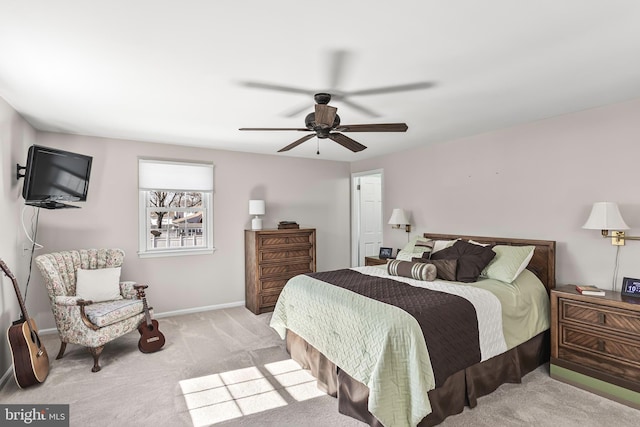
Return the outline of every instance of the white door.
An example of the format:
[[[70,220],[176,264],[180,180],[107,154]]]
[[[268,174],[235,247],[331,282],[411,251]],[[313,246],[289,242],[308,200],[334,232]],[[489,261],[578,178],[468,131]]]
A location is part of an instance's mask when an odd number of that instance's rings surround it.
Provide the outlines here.
[[[382,173],[379,172],[370,174],[354,177],[354,189],[356,193],[354,198],[357,203],[355,211],[357,211],[355,220],[357,227],[357,245],[356,265],[364,265],[364,260],[365,256],[374,256],[379,254],[379,249],[382,244]]]

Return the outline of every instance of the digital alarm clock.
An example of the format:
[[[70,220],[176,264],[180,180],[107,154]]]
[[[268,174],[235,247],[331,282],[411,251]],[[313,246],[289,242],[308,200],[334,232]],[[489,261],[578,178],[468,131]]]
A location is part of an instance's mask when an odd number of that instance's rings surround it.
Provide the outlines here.
[[[640,279],[637,279],[624,277],[622,284],[621,293],[623,296],[640,298]]]

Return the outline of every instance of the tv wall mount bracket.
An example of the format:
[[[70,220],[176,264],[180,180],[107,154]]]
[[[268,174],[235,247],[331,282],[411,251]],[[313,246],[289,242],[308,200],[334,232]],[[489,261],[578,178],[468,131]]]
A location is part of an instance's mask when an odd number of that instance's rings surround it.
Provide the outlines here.
[[[16,180],[18,180],[21,178],[25,178],[25,174],[23,173],[24,174],[19,173],[23,170],[26,170],[26,166],[22,166],[18,163],[16,163]]]

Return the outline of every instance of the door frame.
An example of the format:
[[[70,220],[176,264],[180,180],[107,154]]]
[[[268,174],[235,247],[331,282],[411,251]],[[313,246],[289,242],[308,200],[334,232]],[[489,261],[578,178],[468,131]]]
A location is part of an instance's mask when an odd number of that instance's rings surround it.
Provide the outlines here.
[[[360,220],[361,216],[360,207],[360,194],[357,188],[358,182],[360,177],[372,175],[380,175],[381,179],[381,207],[380,218],[383,219],[384,205],[384,173],[383,169],[371,170],[351,173],[351,210],[352,214],[351,225],[351,267],[358,266],[359,252],[360,244],[359,240]],[[384,227],[384,220],[382,220],[383,225]]]

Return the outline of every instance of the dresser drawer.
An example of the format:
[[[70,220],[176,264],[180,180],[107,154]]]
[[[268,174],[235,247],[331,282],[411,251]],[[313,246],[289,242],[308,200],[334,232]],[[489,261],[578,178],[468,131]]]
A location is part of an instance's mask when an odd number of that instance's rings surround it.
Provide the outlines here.
[[[306,260],[308,261],[288,264],[263,264],[258,266],[259,276],[261,279],[265,278],[285,276],[289,277],[293,277],[293,275],[312,272],[311,260]]]
[[[577,324],[596,326],[603,330],[607,329],[616,332],[635,335],[637,339],[640,339],[640,317],[634,312],[593,304],[587,302],[577,301],[566,299],[559,299],[560,321]]]
[[[288,274],[288,275],[274,279],[260,280],[259,287],[260,291],[269,292],[273,292],[275,291],[280,292],[290,278],[295,276],[297,274]]]
[[[282,233],[275,235],[267,234],[258,236],[258,247],[261,249],[275,247],[281,248],[284,246],[291,246],[303,244],[312,244],[312,232],[305,233],[297,232],[299,233],[283,234]]]
[[[260,300],[259,304],[260,308],[274,307],[275,306],[277,301],[280,294],[279,291],[278,293],[272,294],[261,294],[259,298]]]
[[[258,255],[258,262],[287,260],[294,258],[310,258],[312,250],[311,244],[307,246],[309,247],[300,249],[278,250],[268,250],[260,251]]]

